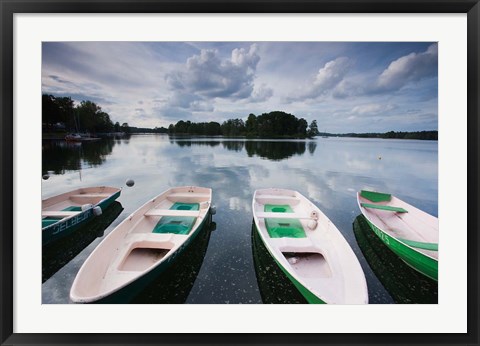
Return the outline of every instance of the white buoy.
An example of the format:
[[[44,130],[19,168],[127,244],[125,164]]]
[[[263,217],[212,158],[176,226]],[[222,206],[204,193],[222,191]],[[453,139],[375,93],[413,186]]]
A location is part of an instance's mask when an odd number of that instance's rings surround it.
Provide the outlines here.
[[[133,179],[129,179],[126,181],[126,185],[129,187],[132,187],[135,183]]]
[[[97,206],[93,208],[93,212],[95,216],[98,216],[102,215],[102,210],[100,206]]]
[[[81,210],[84,211],[89,210],[87,209],[93,208],[93,205],[91,204],[85,204],[81,206]]]
[[[47,174],[45,174],[41,177],[45,180],[48,180],[50,176]]]
[[[210,213],[211,215],[215,215],[216,213],[216,206],[214,205],[212,205],[210,209]]]

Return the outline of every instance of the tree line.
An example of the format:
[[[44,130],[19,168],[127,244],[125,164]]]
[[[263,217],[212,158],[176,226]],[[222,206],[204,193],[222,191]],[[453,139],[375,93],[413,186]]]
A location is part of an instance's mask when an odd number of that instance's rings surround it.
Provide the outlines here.
[[[96,133],[119,132],[131,132],[127,122],[120,125],[119,122],[113,123],[108,113],[104,112],[101,107],[91,101],[83,101],[78,105],[74,107],[74,101],[69,97],[57,97],[47,94],[42,94],[42,122],[46,131],[65,130],[71,132],[89,132]]]
[[[372,138],[395,139],[406,139],[427,140],[438,140],[438,131],[426,131],[406,132],[398,131],[400,132],[390,131],[383,133],[356,133],[338,134],[332,136],[345,137]]]
[[[163,127],[147,128],[130,127],[127,122],[120,125],[120,122],[113,123],[108,113],[104,112],[101,107],[91,101],[83,101],[75,106],[71,97],[57,97],[47,94],[42,94],[42,120],[44,131],[48,132],[57,130],[75,132],[107,133],[112,132],[137,133],[159,133],[214,136],[219,135],[230,137],[240,136],[250,138],[310,138],[318,135],[346,137],[375,138],[438,140],[438,131],[397,132],[391,131],[384,133],[362,133],[328,134],[319,132],[316,120],[308,124],[306,120],[282,111],[275,111],[259,115],[249,114],[246,121],[238,118],[226,120],[221,124],[217,122],[194,122],[181,120],[174,124],[170,124],[167,130]]]
[[[226,120],[221,124],[217,122],[202,122],[198,123],[180,120],[175,124],[170,124],[168,131],[169,134],[208,135],[220,135],[232,137],[238,136],[271,138],[303,138],[315,136],[319,134],[318,127],[315,119],[309,125],[305,119],[301,118],[300,119],[293,115],[282,111],[272,111],[274,112],[264,113],[258,116],[250,113],[246,121],[238,118]]]

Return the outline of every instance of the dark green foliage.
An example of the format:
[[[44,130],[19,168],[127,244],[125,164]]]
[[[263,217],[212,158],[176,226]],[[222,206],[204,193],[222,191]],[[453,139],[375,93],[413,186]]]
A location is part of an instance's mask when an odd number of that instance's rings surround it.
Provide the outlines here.
[[[309,137],[318,136],[320,134],[318,128],[316,120],[313,120],[311,123],[307,132]]]
[[[221,125],[216,122],[210,122],[192,123],[191,121],[187,121],[179,120],[175,125],[171,124],[168,129],[168,134],[178,134],[201,135],[206,135],[213,136],[222,134],[221,129]]]
[[[43,94],[42,97],[42,121],[45,126],[48,130],[54,129],[57,124],[62,124],[67,127],[73,125],[74,125],[73,118],[74,109],[73,106],[73,100],[69,97],[59,97],[57,98],[52,95]]]
[[[291,114],[279,111],[273,111],[275,112],[265,113],[256,118],[256,131],[258,136],[266,138],[285,137],[296,137],[305,138],[307,134],[306,132],[308,124],[304,118],[299,119]]]
[[[128,124],[129,123],[123,123],[121,126],[122,132],[127,133],[127,134],[130,133],[131,129]]]
[[[428,140],[438,140],[438,131],[428,131],[406,132],[400,132],[391,131],[384,133],[354,133],[338,134],[333,136],[344,137],[348,137],[371,138],[375,138],[396,139],[405,139]]]
[[[245,134],[245,130],[246,128],[243,120],[241,119],[232,119],[225,121],[221,126],[221,131],[222,135],[227,136],[233,137],[236,136],[241,136]]]
[[[181,120],[176,123],[169,126],[168,133],[173,134],[204,135],[244,136],[251,137],[276,138],[306,138],[308,125],[307,121],[304,118],[298,119],[294,115],[279,111],[275,111],[257,116],[250,114],[246,122],[241,119],[230,119],[222,123],[222,125],[215,122],[203,123],[195,123]]]
[[[249,114],[248,118],[245,124],[246,130],[246,135],[249,136],[256,136],[257,134],[257,122],[256,120],[257,118],[253,113]]]
[[[114,131],[116,127],[111,120],[107,113],[102,111],[101,107],[90,101],[82,101],[79,106],[74,107],[73,100],[69,97],[56,97],[52,95],[43,94],[42,97],[42,120],[47,131],[53,130],[60,124],[63,130],[71,132],[88,132],[97,133]]]
[[[147,128],[130,126],[126,123],[125,122],[126,126],[122,127],[120,132],[123,132],[131,134],[157,134],[168,133],[168,129],[164,127]]]

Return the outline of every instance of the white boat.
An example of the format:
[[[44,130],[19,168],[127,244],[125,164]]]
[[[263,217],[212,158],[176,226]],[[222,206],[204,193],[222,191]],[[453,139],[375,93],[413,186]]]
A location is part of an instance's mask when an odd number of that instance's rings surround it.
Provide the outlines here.
[[[191,186],[171,188],[149,201],[120,223],[97,247],[90,255],[80,269],[73,283],[70,293],[70,300],[76,303],[109,302],[120,303],[125,301],[126,297],[132,297],[169,266],[174,260],[194,239],[207,219],[211,208],[212,190],[208,188]]]
[[[66,134],[65,139],[67,141],[71,141],[75,142],[80,141],[82,140],[82,136],[80,134],[76,133]]]
[[[386,193],[363,190],[356,194],[359,207],[374,233],[396,254],[405,262],[413,268],[431,279],[438,280],[438,251],[439,231],[438,218],[428,214],[403,201],[396,197]]]
[[[42,200],[42,245],[46,245],[68,235],[77,230],[96,215],[101,214],[102,210],[106,208],[120,196],[121,190],[120,188],[102,186],[100,187],[88,187],[78,189]]]
[[[253,198],[252,207],[256,229],[269,252],[279,266],[309,303],[350,304],[368,304],[368,291],[365,276],[357,257],[341,233],[329,219],[312,203],[297,191],[272,188],[256,190]]]
[[[74,133],[70,133],[72,134],[68,134],[65,136],[65,140],[68,142],[78,142],[93,141],[97,141],[101,139],[102,138],[94,137],[93,137],[89,134],[84,134]]]

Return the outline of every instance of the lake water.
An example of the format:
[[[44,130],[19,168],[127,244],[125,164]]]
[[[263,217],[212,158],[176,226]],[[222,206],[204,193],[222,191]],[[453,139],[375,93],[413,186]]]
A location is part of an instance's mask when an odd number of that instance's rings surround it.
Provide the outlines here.
[[[177,264],[133,299],[132,303],[187,303],[220,304],[303,303],[302,298],[274,264],[253,232],[251,204],[254,191],[260,188],[275,187],[297,190],[320,208],[340,230],[358,257],[366,276],[370,303],[437,303],[437,285],[404,265],[369,231],[360,215],[355,193],[363,188],[390,193],[437,217],[438,212],[438,141],[428,141],[343,138],[317,138],[313,140],[255,140],[212,138],[171,138],[166,135],[134,135],[129,138],[104,140],[73,145],[62,140],[44,140],[42,151],[42,174],[49,174],[49,179],[42,181],[42,199],[81,187],[105,185],[124,188],[118,201],[78,234],[55,245],[43,250],[42,303],[69,303],[70,287],[81,265],[102,239],[129,215],[148,200],[171,187],[193,185],[213,188],[213,203],[218,209],[198,240],[179,260]],[[135,185],[131,187],[125,185],[126,179],[134,179]]]

